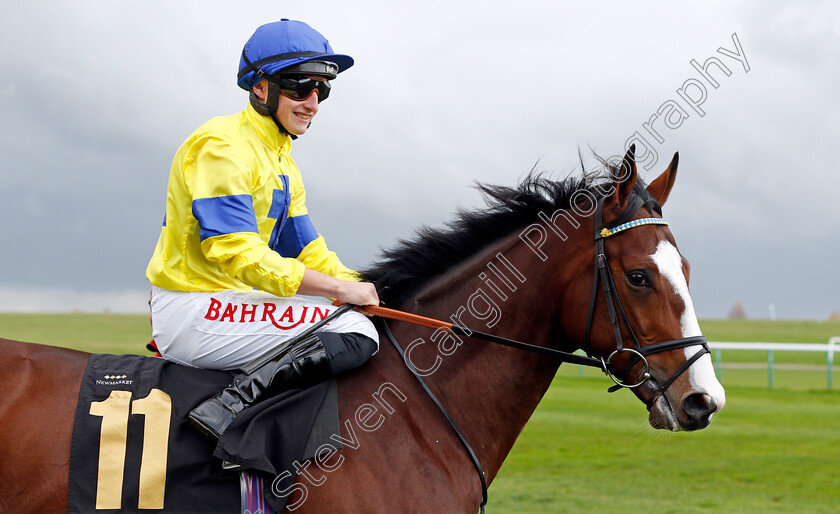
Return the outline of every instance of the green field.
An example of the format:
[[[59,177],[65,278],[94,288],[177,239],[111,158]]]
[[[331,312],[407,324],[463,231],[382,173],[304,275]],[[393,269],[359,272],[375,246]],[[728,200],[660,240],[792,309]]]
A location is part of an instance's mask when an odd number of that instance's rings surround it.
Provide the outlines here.
[[[120,354],[133,353],[148,354],[145,350],[145,345],[151,338],[151,329],[148,316],[138,315],[96,314],[16,314],[0,313],[0,338],[40,343],[98,353],[113,353]]]
[[[766,369],[723,368],[722,381],[727,390],[727,405],[708,429],[694,433],[667,433],[649,428],[645,407],[627,390],[607,395],[608,380],[596,371],[580,372],[577,366],[564,365],[491,487],[487,513],[601,512],[687,512],[840,512],[840,392],[826,392],[825,354],[779,353],[773,361],[780,364],[815,364],[815,370],[777,370],[774,389],[768,389]],[[117,315],[34,315],[0,314],[0,337],[53,344],[96,352],[142,353],[151,333],[145,316]],[[814,342],[825,343],[829,337],[840,335],[840,323],[735,321],[708,321],[700,323],[710,341]],[[724,363],[766,363],[765,352],[729,352],[724,353]]]
[[[708,429],[693,433],[667,433],[649,428],[645,407],[628,391],[607,395],[604,380],[557,377],[490,488],[489,512],[543,513],[548,512],[655,512],[659,513],[780,512],[802,513],[837,512],[840,508],[840,393],[810,392],[741,388],[727,388],[727,405]]]
[[[778,321],[756,320],[704,320],[699,323],[703,332],[710,341],[781,342],[820,343],[826,343],[830,337],[840,336],[840,321]]]

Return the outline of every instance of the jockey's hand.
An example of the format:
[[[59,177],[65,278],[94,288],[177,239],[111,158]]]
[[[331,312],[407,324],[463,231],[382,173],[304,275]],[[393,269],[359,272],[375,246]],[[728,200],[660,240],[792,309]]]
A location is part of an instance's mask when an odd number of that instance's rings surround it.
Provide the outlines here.
[[[378,306],[380,302],[375,286],[371,283],[365,282],[355,282],[343,281],[342,286],[336,299],[343,303],[347,303],[359,306],[374,305]]]

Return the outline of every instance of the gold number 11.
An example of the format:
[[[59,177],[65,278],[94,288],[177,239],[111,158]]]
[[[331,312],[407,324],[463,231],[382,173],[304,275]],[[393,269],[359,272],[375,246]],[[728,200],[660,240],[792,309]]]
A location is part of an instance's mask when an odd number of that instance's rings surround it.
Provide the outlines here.
[[[122,501],[122,490],[127,440],[128,419],[130,414],[145,415],[143,447],[140,468],[138,509],[163,509],[164,499],[170,418],[171,414],[171,399],[168,394],[158,389],[152,389],[147,397],[131,401],[131,392],[116,390],[112,391],[106,400],[91,403],[89,413],[94,416],[102,416],[96,502],[96,509],[120,509]]]

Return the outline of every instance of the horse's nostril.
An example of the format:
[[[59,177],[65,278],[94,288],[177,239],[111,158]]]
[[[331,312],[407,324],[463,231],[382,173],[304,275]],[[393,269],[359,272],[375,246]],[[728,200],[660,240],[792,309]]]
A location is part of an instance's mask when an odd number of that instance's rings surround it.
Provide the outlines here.
[[[682,402],[682,407],[685,414],[692,419],[700,419],[705,418],[717,411],[717,403],[711,396],[705,393],[695,393],[686,397]]]

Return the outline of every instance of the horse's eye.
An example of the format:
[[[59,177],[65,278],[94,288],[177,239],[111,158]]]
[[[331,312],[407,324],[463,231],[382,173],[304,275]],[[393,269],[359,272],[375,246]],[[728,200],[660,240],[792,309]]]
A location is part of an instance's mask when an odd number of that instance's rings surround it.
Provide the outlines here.
[[[653,284],[651,279],[648,274],[642,271],[632,271],[627,274],[627,279],[629,283],[633,286],[638,287],[649,287]]]

